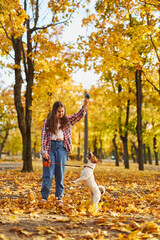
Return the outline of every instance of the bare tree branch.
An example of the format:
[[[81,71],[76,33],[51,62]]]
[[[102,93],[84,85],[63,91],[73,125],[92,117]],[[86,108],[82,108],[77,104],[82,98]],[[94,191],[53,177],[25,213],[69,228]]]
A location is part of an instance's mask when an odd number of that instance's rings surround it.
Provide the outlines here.
[[[36,3],[36,10],[34,22],[34,27],[36,27],[38,21],[39,13],[39,0],[37,0]]]
[[[149,3],[145,1],[141,1],[139,2],[144,3],[148,5],[155,6],[153,7],[158,7],[160,5],[154,5],[156,4]]]
[[[157,49],[154,42],[151,34],[150,35],[149,34],[150,38],[152,44],[157,56],[159,63],[160,61],[160,57],[159,57]]]
[[[7,55],[8,54],[14,61],[16,59],[7,51],[5,51]]]
[[[153,86],[156,91],[160,94],[160,90],[148,79],[144,71],[142,69],[142,72],[144,75],[147,81],[148,82]]]
[[[31,33],[35,32],[34,31],[47,29],[47,28],[61,24],[63,24],[69,21],[69,20],[73,14],[73,11],[72,13],[69,17],[69,18],[61,22],[53,23],[55,24],[52,23],[47,25],[43,27],[34,27],[31,29]]]
[[[2,24],[1,22],[1,27],[2,27],[7,37],[11,42],[12,40],[9,36],[5,28]]]
[[[76,8],[75,8],[68,18],[66,20],[59,22],[53,24],[53,23],[47,25],[42,27],[36,27],[36,24],[31,30],[31,34],[35,31],[39,30],[43,30],[48,28],[51,27],[61,24],[63,24],[67,22],[71,19],[72,16],[75,11]],[[37,4],[38,0],[37,0],[36,4],[36,8],[38,8]],[[80,0],[78,4],[80,4],[82,1],[83,0]],[[38,13],[39,12],[35,13],[38,14]],[[39,15],[35,16],[38,17],[38,16]],[[36,22],[36,19],[35,20]]]

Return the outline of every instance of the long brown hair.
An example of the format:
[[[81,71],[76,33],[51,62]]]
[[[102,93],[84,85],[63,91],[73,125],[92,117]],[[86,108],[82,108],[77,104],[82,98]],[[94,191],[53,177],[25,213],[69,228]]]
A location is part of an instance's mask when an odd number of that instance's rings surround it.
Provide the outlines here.
[[[54,103],[52,109],[52,110],[47,119],[47,126],[49,127],[49,131],[55,134],[57,134],[58,129],[57,128],[58,124],[57,111],[59,107],[63,107],[64,109],[64,116],[59,120],[61,121],[60,124],[60,128],[63,130],[66,125],[68,121],[66,114],[66,110],[64,104],[60,101],[58,101]]]

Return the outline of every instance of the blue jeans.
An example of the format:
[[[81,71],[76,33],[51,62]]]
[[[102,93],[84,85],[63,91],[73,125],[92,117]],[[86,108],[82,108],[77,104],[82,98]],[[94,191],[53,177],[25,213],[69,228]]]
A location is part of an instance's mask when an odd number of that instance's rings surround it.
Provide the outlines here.
[[[67,159],[67,153],[65,148],[64,147],[64,141],[53,141],[55,140],[51,141],[51,146],[50,159],[52,163],[59,163],[57,164],[50,164],[50,166],[48,167],[44,167],[44,164],[43,164],[43,170],[42,181],[43,179],[41,191],[42,196],[44,199],[48,199],[49,194],[52,183],[53,175],[55,175],[55,197],[59,199],[59,200],[62,199],[63,191],[64,190],[63,183],[63,179],[65,170],[65,166]],[[42,156],[43,163],[45,160]],[[59,164],[65,164],[63,165],[57,165]]]

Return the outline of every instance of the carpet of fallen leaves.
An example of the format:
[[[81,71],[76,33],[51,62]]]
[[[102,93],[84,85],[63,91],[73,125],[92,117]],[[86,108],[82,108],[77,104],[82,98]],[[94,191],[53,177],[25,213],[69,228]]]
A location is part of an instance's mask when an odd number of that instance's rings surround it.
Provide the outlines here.
[[[64,195],[64,207],[55,205],[54,190],[54,181],[53,179],[52,189],[48,200],[45,204],[40,202],[41,197],[40,193],[42,181],[42,173],[41,166],[35,168],[36,170],[31,173],[23,173],[19,170],[0,170],[0,239],[8,240],[21,239],[32,239],[36,240],[51,239],[49,240],[57,239],[61,240],[66,239],[74,239],[78,240],[85,239],[91,240],[98,239],[118,239],[122,240],[155,239],[160,239],[160,166],[145,166],[145,171],[139,171],[137,164],[132,164],[129,170],[125,169],[122,163],[120,167],[115,167],[113,163],[105,163],[95,167],[95,177],[97,184],[105,186],[106,190],[99,205],[99,210],[96,214],[94,206],[90,206],[89,201],[89,193],[80,182],[75,188],[71,182],[80,176],[80,172],[83,168],[66,167],[66,171],[64,181],[65,188]]]

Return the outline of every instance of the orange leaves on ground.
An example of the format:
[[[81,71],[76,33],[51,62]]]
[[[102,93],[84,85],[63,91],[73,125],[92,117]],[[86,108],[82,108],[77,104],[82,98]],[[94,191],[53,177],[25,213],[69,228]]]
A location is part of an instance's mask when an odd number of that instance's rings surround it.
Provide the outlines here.
[[[105,194],[103,195],[99,204],[99,211],[95,213],[95,206],[90,205],[90,195],[87,189],[80,183],[74,188],[71,182],[77,178],[80,174],[80,170],[66,168],[66,172],[64,180],[65,189],[64,194],[64,207],[56,206],[56,200],[54,196],[55,187],[53,183],[49,198],[46,203],[40,203],[41,196],[40,192],[42,182],[41,178],[42,172],[38,171],[31,173],[22,173],[17,170],[2,171],[0,174],[0,188],[1,192],[0,201],[0,221],[4,227],[7,226],[10,233],[25,237],[29,236],[33,240],[36,235],[43,236],[48,235],[56,237],[56,239],[70,239],[72,234],[77,239],[126,239],[130,240],[145,239],[160,239],[160,222],[159,218],[160,212],[160,202],[159,167],[141,172],[136,169],[134,164],[130,170],[123,169],[123,167],[116,168],[112,163],[103,163],[102,165],[96,166],[95,173],[96,184],[105,186],[106,190]],[[25,218],[25,225],[19,224],[21,217]],[[2,230],[1,239],[3,239],[3,234],[8,237]]]

